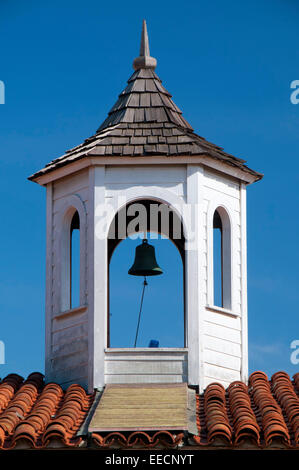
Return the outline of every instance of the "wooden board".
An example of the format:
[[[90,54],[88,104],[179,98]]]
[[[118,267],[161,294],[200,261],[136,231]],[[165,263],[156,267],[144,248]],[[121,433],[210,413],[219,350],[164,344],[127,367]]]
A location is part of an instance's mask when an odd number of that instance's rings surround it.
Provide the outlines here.
[[[188,404],[188,390],[186,382],[179,384],[110,384],[106,386],[89,426],[89,432],[108,431],[124,431],[141,430],[145,431],[156,430],[188,430],[188,424],[187,408]]]

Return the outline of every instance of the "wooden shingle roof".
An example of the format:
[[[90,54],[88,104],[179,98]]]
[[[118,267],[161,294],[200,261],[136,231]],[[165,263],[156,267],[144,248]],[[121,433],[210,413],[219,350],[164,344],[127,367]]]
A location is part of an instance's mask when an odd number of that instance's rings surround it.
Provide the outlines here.
[[[141,41],[140,54],[134,61],[133,66],[135,70],[108,115],[95,134],[87,139],[81,144],[69,150],[62,156],[52,161],[28,179],[32,180],[46,173],[85,157],[122,156],[130,157],[139,156],[192,156],[206,155],[239,168],[254,176],[257,181],[262,175],[248,168],[243,160],[224,152],[222,148],[207,141],[195,133],[190,125],[183,117],[181,111],[171,99],[171,95],[163,86],[161,81],[155,72],[156,60],[150,56],[146,25],[144,21]]]
[[[171,95],[162,85],[161,81],[153,69],[147,68],[136,70],[129,79],[127,87],[123,90],[115,104],[110,111],[107,118],[99,128],[98,132],[108,127],[121,123],[152,123],[172,123],[173,125],[192,132],[192,128],[188,122],[182,117],[182,112],[174,103],[171,99]]]

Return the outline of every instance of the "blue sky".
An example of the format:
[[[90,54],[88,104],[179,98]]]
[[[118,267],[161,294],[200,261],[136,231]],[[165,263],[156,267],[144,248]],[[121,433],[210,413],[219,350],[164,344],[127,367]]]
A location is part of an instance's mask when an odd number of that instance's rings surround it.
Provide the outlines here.
[[[6,365],[0,365],[0,377],[14,371],[24,375],[36,370],[43,371],[44,359],[45,223],[45,190],[25,179],[49,161],[92,134],[103,120],[132,72],[132,61],[138,54],[142,18],[148,19],[151,53],[158,60],[157,73],[197,133],[225,148],[228,152],[247,160],[250,167],[265,174],[264,180],[248,188],[248,274],[250,371],[261,369],[270,375],[281,368],[293,375],[299,368],[290,362],[290,342],[299,338],[298,319],[298,232],[299,106],[290,103],[290,83],[299,78],[298,36],[299,6],[297,0],[198,1],[180,2],[172,1],[130,2],[68,1],[2,0],[0,6],[0,27],[1,57],[0,78],[6,85],[6,104],[0,106],[0,124],[1,218],[0,313],[1,317],[0,338],[6,345]]]

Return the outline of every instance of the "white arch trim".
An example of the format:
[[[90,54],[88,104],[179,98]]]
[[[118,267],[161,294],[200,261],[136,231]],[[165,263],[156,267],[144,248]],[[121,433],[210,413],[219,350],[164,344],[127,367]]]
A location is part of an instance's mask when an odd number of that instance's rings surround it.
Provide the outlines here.
[[[148,199],[149,200],[154,200],[161,203],[169,205],[177,214],[182,222],[184,233],[186,241],[190,235],[191,236],[189,229],[190,224],[188,222],[188,211],[186,211],[186,204],[183,198],[166,189],[160,188],[139,188],[133,187],[135,188],[130,188],[120,196],[115,196],[106,204],[106,208],[96,208],[96,213],[94,214],[98,217],[106,213],[105,238],[107,238],[111,224],[116,214],[125,206],[135,201]]]
[[[80,306],[86,305],[86,251],[87,215],[85,205],[81,198],[77,193],[64,199],[59,211],[58,223],[59,239],[59,254],[60,254],[58,262],[60,265],[58,271],[60,278],[60,310],[65,311],[70,309],[70,227],[73,216],[76,211],[78,212],[80,221]]]
[[[207,297],[209,306],[214,306],[214,270],[213,247],[213,219],[215,211],[217,210],[221,218],[223,229],[222,238],[223,236],[223,261],[222,265],[223,273],[223,308],[234,311],[233,293],[232,295],[233,288],[234,270],[233,262],[234,244],[235,222],[232,216],[233,212],[233,208],[228,204],[221,201],[215,200],[209,204],[207,215],[207,282],[208,293]]]

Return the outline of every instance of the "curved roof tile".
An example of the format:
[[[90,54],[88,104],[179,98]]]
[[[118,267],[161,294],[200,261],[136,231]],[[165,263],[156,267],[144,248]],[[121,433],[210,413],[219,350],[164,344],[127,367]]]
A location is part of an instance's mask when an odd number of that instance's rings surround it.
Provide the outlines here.
[[[196,396],[196,420],[198,431],[198,436],[176,431],[93,432],[89,440],[83,424],[90,418],[89,414],[96,394],[89,394],[79,385],[73,384],[65,391],[56,383],[45,384],[43,375],[39,373],[30,374],[26,380],[16,374],[10,374],[0,382],[0,449],[6,450],[10,449],[27,448],[40,449],[60,446],[64,448],[86,446],[103,449],[111,447],[130,448],[182,448],[186,442],[200,448],[255,448],[281,447],[290,448],[299,448],[299,373],[295,374],[292,381],[286,372],[276,372],[269,381],[267,375],[259,370],[250,375],[248,387],[244,382],[235,381],[225,390],[220,383],[210,383],[202,394]]]
[[[249,380],[249,390],[254,402],[260,413],[261,417],[261,424],[264,436],[265,444],[267,445],[271,444],[273,440],[278,440],[290,446],[290,437],[281,409],[272,394],[270,384],[265,373],[258,371],[250,375]]]

